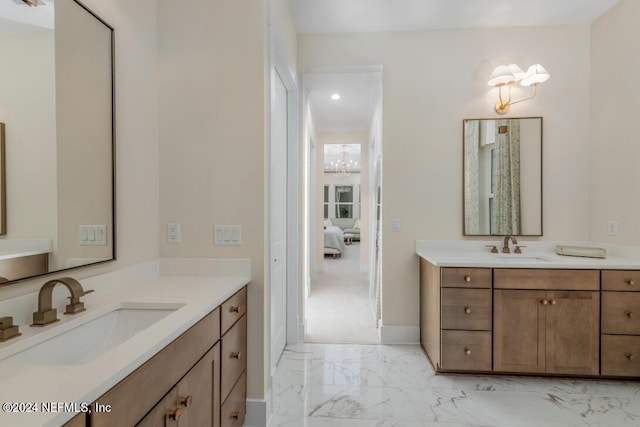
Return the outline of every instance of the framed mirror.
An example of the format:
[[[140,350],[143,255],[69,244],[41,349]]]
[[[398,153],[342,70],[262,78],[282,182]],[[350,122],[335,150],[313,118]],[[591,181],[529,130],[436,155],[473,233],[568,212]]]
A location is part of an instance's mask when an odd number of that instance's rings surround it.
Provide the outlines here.
[[[463,119],[463,235],[468,236],[503,235],[543,236],[542,207],[542,117],[528,117],[524,118],[490,119]]]
[[[0,280],[3,284],[44,274],[115,259],[114,174],[114,101],[113,28],[76,0],[45,0],[32,7],[22,1],[0,0],[0,52],[3,66],[0,70],[0,122],[4,124],[4,142],[2,178],[2,220],[6,225],[4,235],[0,236]]]

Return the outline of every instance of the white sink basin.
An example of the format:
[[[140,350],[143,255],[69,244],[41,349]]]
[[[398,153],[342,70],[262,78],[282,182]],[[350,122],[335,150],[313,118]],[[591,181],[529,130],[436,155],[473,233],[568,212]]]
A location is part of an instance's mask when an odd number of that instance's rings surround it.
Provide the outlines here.
[[[497,258],[502,260],[515,261],[527,262],[540,261],[550,261],[549,259],[541,256],[535,255],[510,254],[505,254],[501,255],[498,255]]]
[[[48,327],[55,328],[47,332],[47,338],[43,341],[39,341],[0,360],[0,364],[48,364],[71,365],[86,363],[133,337],[142,331],[180,308],[182,304],[123,303],[99,316],[90,319],[85,322],[78,322],[71,328],[64,324],[60,324],[57,332],[55,324]]]

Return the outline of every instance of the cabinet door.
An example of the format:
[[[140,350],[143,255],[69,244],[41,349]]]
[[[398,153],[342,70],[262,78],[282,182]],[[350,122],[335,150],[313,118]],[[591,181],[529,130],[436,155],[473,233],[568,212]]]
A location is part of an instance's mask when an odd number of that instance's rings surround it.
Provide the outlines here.
[[[509,290],[494,290],[494,370],[504,372],[517,372],[540,373],[545,372],[545,311],[546,291]]]
[[[174,386],[167,395],[156,404],[153,408],[135,427],[178,427],[178,423],[183,412],[176,403],[177,399],[177,392]]]
[[[177,385],[177,403],[183,411],[179,422],[180,427],[202,427],[219,426],[219,416],[220,396],[219,392],[220,364],[220,343],[218,343],[197,363]]]
[[[547,351],[547,373],[564,374],[597,375],[599,371],[599,331],[600,297],[599,292],[581,291],[548,291],[547,296],[548,301],[546,317],[547,321],[546,343]]]

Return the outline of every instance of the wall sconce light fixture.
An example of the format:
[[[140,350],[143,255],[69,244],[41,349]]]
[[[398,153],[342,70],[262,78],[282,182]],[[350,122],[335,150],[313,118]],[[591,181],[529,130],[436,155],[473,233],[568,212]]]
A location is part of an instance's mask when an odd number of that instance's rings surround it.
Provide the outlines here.
[[[511,105],[525,101],[535,97],[538,84],[542,83],[549,79],[550,75],[544,67],[539,64],[535,64],[529,67],[526,73],[516,64],[502,65],[495,68],[490,77],[487,83],[490,86],[499,88],[499,100],[495,106],[495,110],[500,114],[504,114],[508,112]],[[522,86],[533,87],[533,92],[531,96],[516,101],[512,100],[511,93],[512,85],[518,81]],[[503,98],[502,88],[508,85],[508,95],[507,100]]]

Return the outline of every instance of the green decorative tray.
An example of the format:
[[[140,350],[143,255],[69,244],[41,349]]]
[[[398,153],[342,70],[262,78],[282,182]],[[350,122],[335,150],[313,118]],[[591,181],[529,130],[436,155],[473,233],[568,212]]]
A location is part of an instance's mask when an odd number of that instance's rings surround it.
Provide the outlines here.
[[[606,258],[606,250],[602,248],[590,247],[572,246],[558,245],[556,248],[556,252],[558,255],[569,256],[581,257],[598,258]]]

